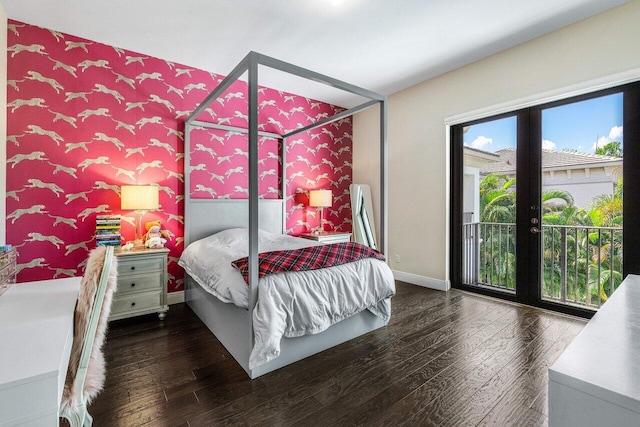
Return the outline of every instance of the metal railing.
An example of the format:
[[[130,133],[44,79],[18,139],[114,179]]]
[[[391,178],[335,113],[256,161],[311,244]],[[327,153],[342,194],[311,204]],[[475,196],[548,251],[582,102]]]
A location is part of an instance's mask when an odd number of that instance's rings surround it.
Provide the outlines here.
[[[622,281],[622,228],[583,226],[543,225],[541,237],[542,257],[541,275],[542,291],[542,299],[596,310],[608,299]],[[464,223],[463,228],[463,283],[468,285],[495,288],[507,292],[514,293],[516,284],[516,248],[515,223]]]
[[[464,229],[463,234],[463,280],[464,284],[487,286],[513,292],[515,291],[515,224],[501,223],[468,223],[463,225]]]

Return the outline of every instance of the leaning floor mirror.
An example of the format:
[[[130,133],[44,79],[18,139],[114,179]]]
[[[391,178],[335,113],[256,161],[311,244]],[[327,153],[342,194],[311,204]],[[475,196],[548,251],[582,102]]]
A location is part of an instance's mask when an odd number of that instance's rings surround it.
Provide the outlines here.
[[[352,210],[353,230],[353,240],[358,243],[365,244],[373,249],[377,249],[377,245],[373,217],[373,212],[370,187],[366,184],[350,184],[350,193]]]

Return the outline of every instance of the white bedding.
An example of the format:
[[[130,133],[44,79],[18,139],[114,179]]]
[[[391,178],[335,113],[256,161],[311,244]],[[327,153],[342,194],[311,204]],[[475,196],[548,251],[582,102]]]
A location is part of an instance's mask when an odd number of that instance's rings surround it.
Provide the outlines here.
[[[369,258],[343,265],[313,271],[277,273],[263,277],[259,282],[258,302],[253,313],[255,343],[248,365],[252,369],[270,361],[279,355],[281,338],[319,333],[341,320],[366,309],[387,322],[391,313],[390,298],[396,293],[392,272],[384,261]],[[225,302],[247,309],[248,305],[248,286],[239,272],[231,265],[232,261],[247,256],[248,250],[247,229],[231,229],[200,240],[189,245],[183,253],[179,262],[186,272],[206,290]],[[274,234],[259,230],[259,252],[299,248],[321,244],[314,241],[290,236]]]

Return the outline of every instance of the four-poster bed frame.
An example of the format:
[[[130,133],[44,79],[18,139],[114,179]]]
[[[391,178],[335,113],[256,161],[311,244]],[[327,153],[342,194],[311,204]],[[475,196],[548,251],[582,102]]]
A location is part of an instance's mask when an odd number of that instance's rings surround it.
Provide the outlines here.
[[[385,325],[383,321],[366,310],[335,324],[321,333],[294,338],[282,338],[280,356],[266,364],[253,369],[248,368],[249,355],[254,344],[252,314],[258,298],[258,227],[276,233],[284,233],[286,217],[286,141],[293,136],[336,121],[377,105],[380,110],[380,241],[379,247],[382,253],[387,254],[386,223],[386,163],[387,151],[386,128],[386,97],[332,78],[255,52],[250,52],[192,113],[185,122],[185,245],[224,229],[238,227],[248,227],[249,287],[249,301],[248,310],[239,308],[232,304],[222,302],[205,290],[189,276],[185,276],[185,298],[188,304],[238,362],[251,378],[256,377],[376,329]],[[369,100],[364,103],[307,126],[281,134],[258,131],[258,65],[267,67],[321,83],[358,95]],[[249,177],[248,200],[195,199],[191,197],[190,156],[190,131],[200,127],[248,133],[248,167]],[[244,72],[248,72],[248,129],[209,123],[197,120],[201,113],[222,95]],[[258,199],[258,140],[260,136],[281,139],[282,176],[281,187],[282,199]]]

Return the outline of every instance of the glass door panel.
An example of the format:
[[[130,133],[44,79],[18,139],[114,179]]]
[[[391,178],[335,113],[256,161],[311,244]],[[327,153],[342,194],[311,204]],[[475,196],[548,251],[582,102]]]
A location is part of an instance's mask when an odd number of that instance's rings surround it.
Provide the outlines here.
[[[623,93],[608,95],[541,110],[542,131],[541,182],[542,186],[541,207],[542,230],[540,242],[542,255],[540,296],[542,300],[596,311],[622,282],[623,184]]]
[[[494,117],[451,126],[452,203],[451,280],[455,287],[589,318],[608,300],[627,274],[640,274],[640,228],[635,218],[640,218],[640,199],[637,194],[640,183],[640,168],[623,168],[623,159],[640,159],[640,81],[568,99],[531,107]],[[623,216],[628,218],[623,228]],[[623,176],[627,189],[623,190]]]
[[[462,251],[462,281],[464,285],[488,288],[513,294],[516,289],[516,200],[517,116],[512,116],[465,126],[463,127],[463,149],[462,212],[463,216]]]

